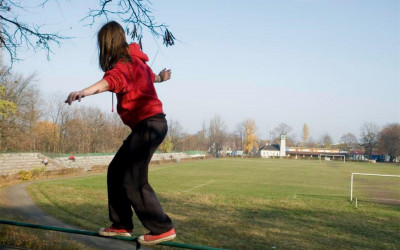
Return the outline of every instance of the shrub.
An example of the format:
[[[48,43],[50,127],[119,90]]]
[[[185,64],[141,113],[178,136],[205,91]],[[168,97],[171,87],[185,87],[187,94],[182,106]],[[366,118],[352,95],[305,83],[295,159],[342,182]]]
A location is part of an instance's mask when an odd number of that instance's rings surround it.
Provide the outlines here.
[[[32,171],[32,176],[38,176],[44,173],[46,169],[45,165],[44,167],[36,168]]]
[[[23,170],[21,170],[18,174],[19,179],[24,180],[30,180],[32,177],[32,172]]]

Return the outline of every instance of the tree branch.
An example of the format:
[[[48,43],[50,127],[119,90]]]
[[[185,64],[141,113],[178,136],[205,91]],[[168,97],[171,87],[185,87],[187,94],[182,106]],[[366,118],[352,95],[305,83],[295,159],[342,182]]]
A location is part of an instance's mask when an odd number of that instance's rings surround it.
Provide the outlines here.
[[[89,19],[91,19],[89,26],[92,26],[95,22],[97,18],[105,17],[107,21],[111,18],[120,19],[126,26],[127,34],[131,36],[133,40],[137,40],[141,45],[141,40],[143,36],[143,27],[149,30],[154,37],[163,37],[163,42],[166,46],[170,46],[174,45],[175,36],[170,32],[165,24],[158,24],[154,21],[154,17],[152,16],[152,12],[148,4],[152,4],[147,0],[143,1],[135,0],[119,0],[115,1],[111,0],[100,0],[101,9],[90,9],[88,14],[82,21]],[[117,4],[112,5],[113,2]]]
[[[28,25],[20,21],[18,16],[13,17],[15,18],[10,18],[0,13],[0,47],[5,48],[9,55],[11,63],[11,67],[14,62],[19,60],[17,55],[17,51],[22,45],[26,45],[28,48],[32,48],[34,51],[43,50],[47,51],[47,59],[50,60],[50,53],[52,53],[51,47],[51,43],[56,43],[54,44],[60,45],[60,41],[66,39],[70,39],[70,37],[66,37],[62,36],[57,33],[44,33],[40,31],[41,26]],[[24,9],[24,7],[17,4],[12,1],[6,1],[2,0],[4,1],[0,1],[0,11],[5,13],[11,11],[9,6],[13,6],[19,8]],[[41,5],[43,6],[50,0],[44,0]]]

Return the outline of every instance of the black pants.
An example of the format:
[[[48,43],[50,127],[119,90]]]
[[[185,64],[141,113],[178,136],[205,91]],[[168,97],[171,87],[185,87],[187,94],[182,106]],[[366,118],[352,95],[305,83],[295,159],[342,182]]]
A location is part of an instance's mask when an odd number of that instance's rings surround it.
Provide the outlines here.
[[[154,234],[159,234],[164,233],[173,228],[172,220],[165,214],[155,193],[148,181],[148,166],[153,154],[166,136],[168,128],[166,119],[164,114],[158,114],[142,121],[133,129],[131,134],[127,138],[109,165],[107,178],[109,211],[109,217],[114,227],[118,228],[133,229],[132,216],[132,207],[143,225]]]

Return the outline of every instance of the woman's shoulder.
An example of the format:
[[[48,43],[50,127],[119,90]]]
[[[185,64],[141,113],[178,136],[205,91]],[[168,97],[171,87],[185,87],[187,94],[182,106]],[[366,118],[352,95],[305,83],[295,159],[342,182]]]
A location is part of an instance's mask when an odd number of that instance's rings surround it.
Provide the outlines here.
[[[121,71],[126,70],[131,63],[131,62],[127,60],[122,59],[118,61],[114,66],[112,70],[116,70]]]
[[[143,61],[144,62],[148,62],[149,60],[148,56],[142,51],[139,44],[135,43],[131,43],[129,46],[129,53],[132,58],[137,58]]]

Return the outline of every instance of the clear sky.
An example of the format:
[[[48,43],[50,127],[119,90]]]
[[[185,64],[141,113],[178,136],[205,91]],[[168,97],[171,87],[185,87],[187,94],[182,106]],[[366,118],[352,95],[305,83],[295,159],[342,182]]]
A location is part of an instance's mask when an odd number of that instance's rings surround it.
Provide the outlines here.
[[[399,45],[399,1],[395,0],[294,0],[290,1],[270,0],[170,0],[166,1],[152,0],[153,13],[158,23],[165,23],[179,40],[174,47],[165,48],[160,41],[145,33],[144,50],[149,56],[151,64],[156,53],[160,50],[152,67],[157,74],[164,67],[171,68],[173,73],[171,81],[156,86],[168,118],[178,120],[186,132],[193,133],[201,129],[203,121],[207,122],[216,114],[221,116],[231,131],[242,121],[248,118],[255,119],[260,137],[267,138],[270,129],[283,122],[293,127],[293,133],[300,139],[303,124],[308,123],[311,137],[318,139],[323,133],[329,133],[336,143],[343,134],[350,132],[359,137],[361,125],[365,122],[374,122],[381,126],[393,122],[400,122]],[[27,75],[36,71],[39,86],[44,93],[67,95],[70,91],[79,90],[101,79],[103,73],[98,69],[96,39],[96,32],[104,22],[100,20],[92,27],[84,26],[85,22],[80,21],[87,13],[89,7],[95,8],[98,1],[49,1],[44,10],[34,9],[23,15],[26,21],[44,23],[46,31],[57,31],[75,38],[62,43],[60,48],[54,47],[51,60],[47,61],[44,53],[33,53],[21,49],[19,55],[24,60],[15,64],[13,71]],[[104,94],[83,99],[82,104],[96,106],[111,113],[111,93]]]

